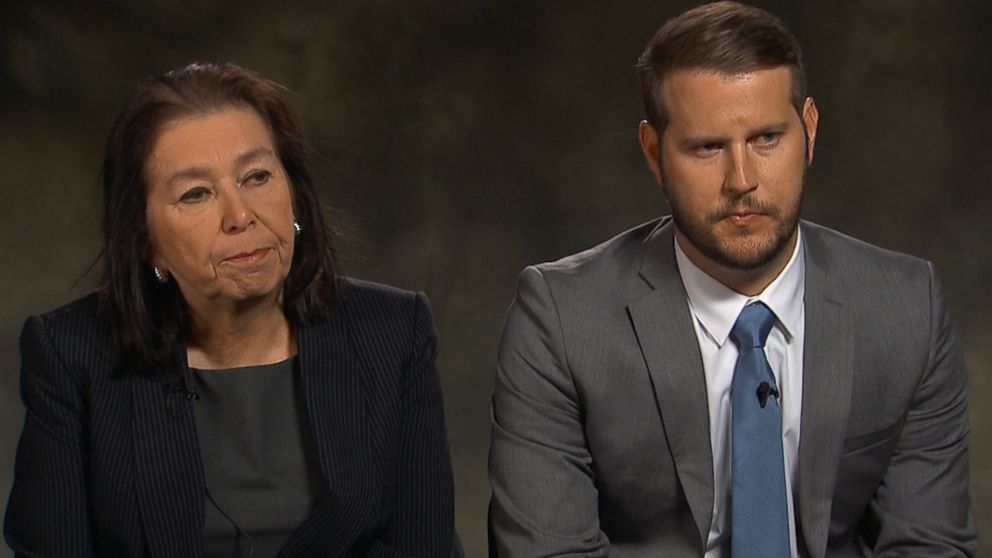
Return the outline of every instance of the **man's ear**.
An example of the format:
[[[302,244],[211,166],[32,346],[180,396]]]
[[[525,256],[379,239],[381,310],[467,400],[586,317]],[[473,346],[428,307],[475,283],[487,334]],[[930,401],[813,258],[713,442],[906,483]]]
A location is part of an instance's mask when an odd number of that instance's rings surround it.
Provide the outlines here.
[[[819,115],[818,110],[812,97],[807,97],[804,104],[802,117],[805,126],[807,153],[806,152],[807,161],[807,165],[811,165],[813,160],[816,135]]]
[[[655,178],[657,183],[661,185],[661,175],[659,163],[660,151],[660,138],[657,132],[653,126],[645,120],[642,120],[639,125],[638,132],[638,137],[642,152],[644,156],[649,169]]]

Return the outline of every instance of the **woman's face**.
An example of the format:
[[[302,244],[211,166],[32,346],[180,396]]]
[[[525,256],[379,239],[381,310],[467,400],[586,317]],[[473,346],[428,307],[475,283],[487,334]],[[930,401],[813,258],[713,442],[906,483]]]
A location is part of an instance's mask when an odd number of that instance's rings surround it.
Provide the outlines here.
[[[228,304],[269,297],[277,302],[291,265],[294,246],[293,214],[289,181],[277,155],[267,127],[256,113],[249,109],[232,108],[218,112],[177,119],[166,124],[155,142],[145,167],[147,194],[146,214],[151,246],[150,262],[175,280],[188,306],[201,312]]]

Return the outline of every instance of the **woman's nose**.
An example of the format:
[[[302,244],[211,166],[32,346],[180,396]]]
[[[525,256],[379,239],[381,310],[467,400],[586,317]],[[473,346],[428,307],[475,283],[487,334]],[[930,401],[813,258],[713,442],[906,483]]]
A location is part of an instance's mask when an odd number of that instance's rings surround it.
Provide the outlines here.
[[[234,188],[224,193],[224,207],[221,226],[223,231],[229,233],[236,233],[246,229],[255,222],[255,215],[248,203],[243,198],[243,194],[240,188]]]

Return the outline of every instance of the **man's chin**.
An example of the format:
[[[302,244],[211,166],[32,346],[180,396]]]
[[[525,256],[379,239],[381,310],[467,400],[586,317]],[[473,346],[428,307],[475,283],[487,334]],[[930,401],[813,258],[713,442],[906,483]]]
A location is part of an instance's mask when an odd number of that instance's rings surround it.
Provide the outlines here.
[[[770,253],[764,253],[762,254],[748,255],[744,256],[736,254],[723,254],[717,261],[726,268],[738,271],[753,271],[762,269],[775,259],[776,254]]]
[[[723,241],[720,246],[701,251],[713,260],[727,268],[742,271],[750,271],[762,269],[778,259],[789,246],[788,238],[781,239],[773,236],[757,239],[754,236]]]
[[[675,214],[675,222],[677,230],[701,255],[716,264],[727,269],[738,271],[755,271],[760,270],[776,261],[783,252],[789,248],[792,232],[784,232],[779,219],[765,216],[747,223],[735,223],[728,219],[716,219],[704,224],[681,219],[679,214]]]

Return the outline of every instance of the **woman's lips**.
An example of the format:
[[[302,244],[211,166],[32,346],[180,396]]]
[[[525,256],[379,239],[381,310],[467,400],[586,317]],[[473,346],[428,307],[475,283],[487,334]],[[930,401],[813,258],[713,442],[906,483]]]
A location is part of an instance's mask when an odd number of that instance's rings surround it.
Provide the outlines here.
[[[222,260],[223,263],[236,264],[253,264],[265,258],[271,250],[270,248],[262,248],[251,252],[240,253]]]

